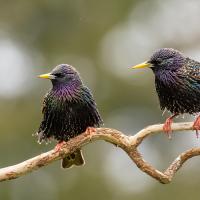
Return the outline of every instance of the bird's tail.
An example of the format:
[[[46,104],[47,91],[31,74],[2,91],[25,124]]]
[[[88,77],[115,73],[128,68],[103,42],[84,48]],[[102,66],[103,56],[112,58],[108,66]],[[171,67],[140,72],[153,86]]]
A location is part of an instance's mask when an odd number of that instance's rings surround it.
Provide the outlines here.
[[[75,152],[62,159],[62,160],[61,164],[62,168],[70,168],[74,166],[72,165],[80,166],[85,164],[84,157],[83,159],[82,151],[80,150],[76,150]]]

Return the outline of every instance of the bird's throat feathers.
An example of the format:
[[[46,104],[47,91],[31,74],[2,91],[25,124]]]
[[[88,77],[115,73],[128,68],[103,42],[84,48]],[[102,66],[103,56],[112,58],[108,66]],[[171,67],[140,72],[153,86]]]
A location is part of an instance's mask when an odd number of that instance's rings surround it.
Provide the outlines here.
[[[184,65],[185,61],[186,60],[182,57],[178,57],[177,55],[176,60],[175,58],[171,64],[168,60],[168,63],[165,63],[165,66],[158,66],[150,68],[153,70],[153,71],[155,75],[156,79],[158,79],[166,85],[174,84],[178,81],[179,77],[179,72]]]
[[[179,81],[177,80],[178,78],[176,72],[170,71],[157,71],[159,72],[155,73],[155,80],[160,82],[164,85],[170,87],[175,85],[178,84]]]
[[[75,99],[79,97],[81,92],[81,89],[83,86],[82,82],[78,80],[73,80],[75,81],[71,81],[67,83],[63,83],[53,84],[53,89],[52,87],[51,93],[53,93],[54,97],[59,98],[57,99],[70,100]]]

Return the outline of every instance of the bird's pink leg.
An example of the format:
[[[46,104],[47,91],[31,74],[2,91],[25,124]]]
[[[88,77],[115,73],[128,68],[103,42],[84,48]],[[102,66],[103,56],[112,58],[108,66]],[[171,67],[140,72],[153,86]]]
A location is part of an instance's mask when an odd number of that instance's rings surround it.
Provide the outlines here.
[[[62,141],[60,142],[56,145],[54,149],[56,152],[60,151],[64,144],[65,146],[66,142],[64,141]]]
[[[163,130],[167,135],[170,140],[171,138],[171,134],[172,132],[171,125],[173,122],[173,118],[177,116],[179,114],[175,114],[173,115],[166,119],[166,120],[163,126]]]
[[[194,122],[193,126],[193,130],[196,130],[196,137],[199,138],[199,134],[198,130],[200,130],[200,115],[199,115]]]
[[[96,132],[96,128],[92,127],[87,127],[86,132],[88,136],[89,134],[89,137],[92,133]],[[90,139],[91,141],[91,136]]]
[[[96,132],[96,128],[94,127],[87,127],[86,132],[89,134]]]

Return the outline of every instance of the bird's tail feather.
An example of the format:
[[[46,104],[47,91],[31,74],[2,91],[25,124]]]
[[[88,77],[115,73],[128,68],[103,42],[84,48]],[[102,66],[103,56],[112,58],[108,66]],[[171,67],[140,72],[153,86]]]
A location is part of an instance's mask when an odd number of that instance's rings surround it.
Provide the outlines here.
[[[85,163],[82,153],[82,151],[80,150],[78,150],[73,153],[62,159],[62,160],[61,164],[62,168],[70,168],[74,166],[72,165],[81,166],[85,164]]]

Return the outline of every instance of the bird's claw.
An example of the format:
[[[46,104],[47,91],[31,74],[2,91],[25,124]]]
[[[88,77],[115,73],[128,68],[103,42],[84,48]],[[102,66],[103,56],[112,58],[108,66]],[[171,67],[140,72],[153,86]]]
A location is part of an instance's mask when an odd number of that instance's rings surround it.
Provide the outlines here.
[[[165,132],[170,140],[172,138],[171,134],[172,136],[172,130],[171,126],[173,122],[173,118],[177,116],[179,114],[176,113],[174,114],[168,118],[166,120],[164,124],[163,128],[164,134]]]
[[[63,146],[64,145],[67,143],[65,141],[61,141],[63,142],[59,142],[55,147],[54,150],[57,152],[59,152]]]
[[[90,136],[90,142],[92,137],[91,134],[95,132],[96,132],[96,128],[92,127],[88,127],[86,130],[86,134]]]
[[[166,133],[169,139],[173,138],[171,136],[172,132],[171,125],[173,121],[171,117],[170,117],[168,118],[167,118],[163,126],[163,130],[165,134]]]
[[[193,130],[197,131],[196,132],[196,137],[199,138],[200,122],[200,116],[198,116],[194,122],[193,127],[192,126]]]
[[[196,131],[196,137],[198,140],[199,137],[199,133],[197,129]]]
[[[92,133],[96,132],[96,128],[92,127],[88,127],[86,130],[86,131],[88,134],[92,134]]]

